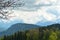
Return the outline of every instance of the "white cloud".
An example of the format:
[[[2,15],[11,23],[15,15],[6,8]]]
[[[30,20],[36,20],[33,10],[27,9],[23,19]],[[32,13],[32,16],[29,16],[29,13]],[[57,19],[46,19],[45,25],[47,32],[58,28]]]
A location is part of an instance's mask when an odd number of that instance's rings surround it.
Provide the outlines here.
[[[47,9],[46,8],[42,8],[41,11],[43,17],[48,21],[52,21],[56,19],[56,15],[49,13],[46,12]],[[43,18],[43,20],[44,20],[44,19]]]
[[[40,0],[36,0],[35,4],[50,4],[54,5],[57,4],[57,1],[60,3],[59,0]]]
[[[12,14],[12,17],[14,15],[16,17],[12,18],[9,20],[7,21],[14,21],[15,19],[19,20],[23,20],[24,22],[25,23],[34,24],[40,21],[41,23],[43,19],[44,20],[45,19],[47,21],[52,21],[57,20],[57,15],[56,15],[52,13],[47,13],[46,10],[50,8],[55,8],[53,9],[60,10],[59,7],[60,9],[60,6],[49,6],[47,7],[42,7],[36,11],[25,11],[17,10],[13,10],[14,12],[14,14]],[[42,4],[42,1],[45,5],[46,4],[50,2],[56,2],[53,0],[44,0],[46,1],[42,0],[37,0],[36,4],[37,3],[38,5],[41,1]],[[60,18],[59,16],[58,18]],[[11,16],[11,15],[10,15],[10,16]]]
[[[35,12],[31,11],[33,12],[21,11],[17,11],[16,9],[15,14],[18,19],[22,19],[24,22],[25,23],[29,23],[34,24],[38,21],[41,21],[42,20],[40,16],[41,16],[41,13]]]
[[[8,26],[11,26],[13,24],[21,22],[21,19],[24,23],[28,23],[28,24],[36,24],[37,22],[49,22],[50,21],[50,22],[54,22],[54,23],[60,23],[60,0],[21,0],[21,2],[23,2],[25,5],[22,7],[19,8],[18,7],[16,9],[14,8],[15,10],[13,10],[14,12],[13,14],[10,15],[10,14],[8,18],[9,18],[8,20],[3,20],[3,19],[0,19],[0,21],[2,23],[3,26],[0,27],[0,28],[3,27],[3,28],[8,28]],[[54,13],[50,11],[50,10],[56,10],[57,11],[56,14],[55,14],[55,12]],[[48,9],[50,11],[50,13],[47,12]],[[48,4],[48,6],[45,5],[45,4]],[[17,4],[17,0],[15,0]],[[18,3],[20,3],[19,0]],[[11,8],[8,8],[8,9],[11,9]],[[13,18],[12,16],[14,16]],[[55,15],[58,14],[58,15]],[[44,25],[44,24],[41,24]],[[7,26],[7,27],[4,27]],[[20,9],[18,10],[18,9]],[[7,24],[9,24],[7,25]],[[43,4],[43,5],[42,5]],[[10,10],[9,11],[10,11]],[[22,11],[21,11],[22,10]],[[1,16],[1,15],[0,15]],[[47,23],[48,24],[48,23]],[[49,23],[50,24],[50,23]]]
[[[36,3],[34,4],[50,4],[49,0],[36,0]]]
[[[42,20],[44,20],[45,19],[46,21],[53,21],[56,20],[56,15],[52,14],[46,12],[46,8],[42,8],[36,11],[21,11],[21,10],[14,10],[14,13],[16,17],[15,18],[17,18],[17,20],[23,20],[24,23],[35,24],[36,23],[39,22],[39,21],[42,22]],[[44,17],[42,18],[42,17]],[[45,18],[43,19],[43,18]],[[14,20],[14,19],[13,20]]]

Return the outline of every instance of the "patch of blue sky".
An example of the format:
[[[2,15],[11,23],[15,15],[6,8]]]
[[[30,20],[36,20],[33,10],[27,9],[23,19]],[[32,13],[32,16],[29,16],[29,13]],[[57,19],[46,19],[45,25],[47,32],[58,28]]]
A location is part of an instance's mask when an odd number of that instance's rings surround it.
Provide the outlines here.
[[[58,10],[56,10],[52,8],[53,9],[49,9],[48,8],[47,13],[55,14],[54,15],[58,16],[59,14]]]
[[[56,23],[51,21],[46,21],[44,22],[37,22],[36,25],[43,26],[45,26],[50,25]]]

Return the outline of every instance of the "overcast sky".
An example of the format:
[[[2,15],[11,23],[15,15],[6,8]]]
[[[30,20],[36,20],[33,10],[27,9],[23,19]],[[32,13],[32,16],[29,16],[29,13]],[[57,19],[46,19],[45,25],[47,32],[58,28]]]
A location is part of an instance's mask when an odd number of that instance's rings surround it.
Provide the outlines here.
[[[17,6],[15,9],[11,9],[14,11],[13,14],[9,15],[11,16],[15,16],[10,18],[9,16],[10,19],[8,20],[0,20],[0,29],[4,29],[4,30],[8,28],[13,24],[18,23],[23,23],[34,24],[39,25],[43,22],[42,26],[43,25],[45,24],[45,21],[48,25],[48,22],[55,23],[60,23],[59,19],[60,21],[60,0],[20,0],[23,4],[24,2],[24,6],[18,8]],[[17,2],[15,3],[20,3],[20,2],[15,0]],[[9,9],[8,8],[8,10],[9,10]],[[8,24],[8,25],[7,26],[7,24]]]

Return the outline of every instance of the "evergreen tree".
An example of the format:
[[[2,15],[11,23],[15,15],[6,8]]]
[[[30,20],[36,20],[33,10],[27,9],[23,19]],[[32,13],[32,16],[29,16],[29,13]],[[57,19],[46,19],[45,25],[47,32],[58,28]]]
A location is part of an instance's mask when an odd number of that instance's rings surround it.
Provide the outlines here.
[[[29,32],[27,32],[26,35],[26,40],[30,40],[30,36],[31,36]]]

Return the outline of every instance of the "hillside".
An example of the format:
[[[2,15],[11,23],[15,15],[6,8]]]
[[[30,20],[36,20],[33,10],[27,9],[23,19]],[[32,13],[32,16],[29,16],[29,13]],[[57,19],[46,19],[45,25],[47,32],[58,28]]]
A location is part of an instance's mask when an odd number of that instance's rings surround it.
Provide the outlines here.
[[[13,24],[10,28],[9,27],[6,31],[0,32],[0,36],[6,35],[10,35],[14,34],[14,33],[19,31],[23,31],[35,28],[39,28],[40,26],[35,25],[31,24],[19,23],[15,23],[17,24]]]
[[[22,31],[20,30],[11,35],[5,35],[0,39],[3,40],[60,40],[60,24],[54,24],[47,26],[43,27],[34,28],[26,30]],[[18,27],[20,25],[19,23]],[[28,26],[28,25],[24,24],[27,26]],[[36,26],[37,27],[36,24],[34,27]],[[32,24],[28,24],[30,25]],[[14,26],[13,24],[12,26]],[[16,27],[16,24],[15,25]],[[32,27],[33,27],[34,26],[32,26]],[[11,29],[11,31],[12,31],[12,30]],[[30,26],[30,27],[31,27],[31,26]]]

